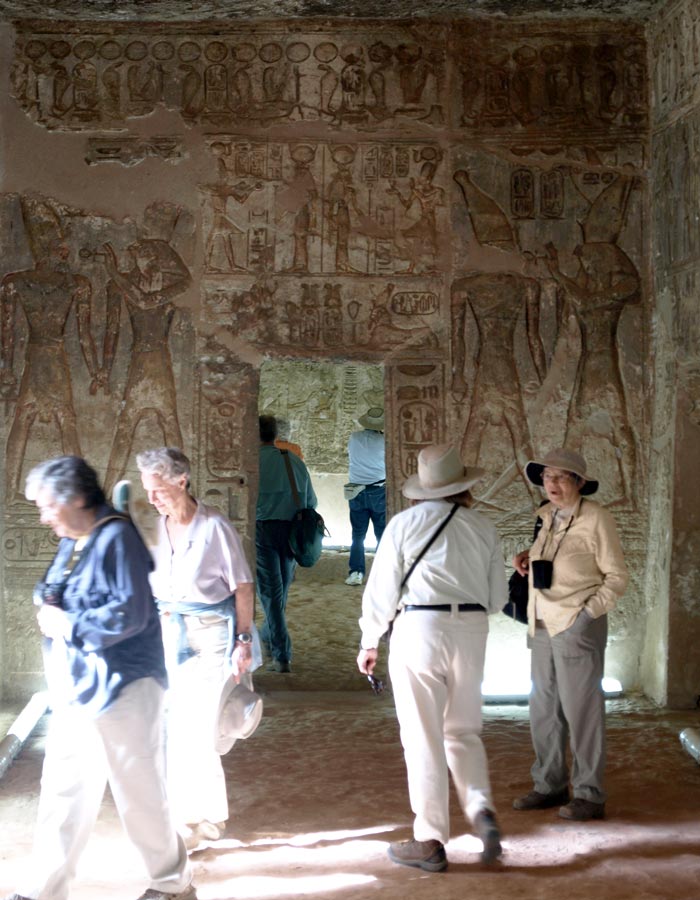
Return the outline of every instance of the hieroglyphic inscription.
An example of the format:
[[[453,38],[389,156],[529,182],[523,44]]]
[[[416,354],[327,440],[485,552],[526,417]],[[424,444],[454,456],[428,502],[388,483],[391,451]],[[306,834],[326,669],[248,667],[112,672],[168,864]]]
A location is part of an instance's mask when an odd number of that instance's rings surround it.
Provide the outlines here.
[[[500,27],[491,23],[483,29],[472,23],[454,30],[453,57],[461,76],[457,121],[465,128],[488,135],[516,131],[521,134],[560,133],[567,138],[573,134],[586,134],[622,132],[643,128],[648,120],[646,53],[642,31],[631,27],[607,34],[579,23],[575,31],[564,32],[559,28],[533,24],[519,29],[517,38],[508,26]]]
[[[201,186],[205,227],[205,271],[210,274],[256,271],[299,274],[334,273],[345,275],[436,274],[441,266],[440,236],[446,223],[445,169],[440,148],[435,144],[400,142],[361,144],[249,142],[222,135],[211,140],[210,149],[217,174],[216,182]]]
[[[399,510],[406,503],[399,491],[401,484],[407,477],[416,474],[418,456],[422,448],[445,441],[445,394],[444,387],[445,369],[444,364],[418,358],[393,361],[386,369],[387,403],[388,411],[385,415],[394,438],[390,446],[393,470],[396,474],[394,492],[391,501],[393,510]]]
[[[2,541],[3,558],[9,564],[15,566],[19,564],[32,566],[49,563],[55,554],[59,539],[48,528],[33,526],[22,526],[12,525],[4,531]]]
[[[313,280],[265,278],[255,281],[247,288],[207,287],[204,292],[203,311],[207,319],[230,329],[237,336],[261,348],[278,347],[288,355],[308,355],[309,351],[322,355],[337,355],[341,348],[349,354],[360,352],[372,358],[382,359],[389,351],[422,348],[435,354],[446,323],[439,314],[439,294],[419,283],[410,293],[391,282],[367,280],[359,291],[356,281],[348,279]],[[427,312],[405,313],[406,293],[423,298]]]
[[[444,122],[445,58],[443,28],[395,27],[381,39],[370,26],[328,31],[310,29],[302,37],[275,29],[217,29],[216,35],[175,29],[164,35],[162,29],[130,31],[128,27],[112,27],[109,34],[94,32],[67,34],[29,28],[18,35],[13,80],[14,95],[31,118],[53,129],[102,129],[122,126],[128,118],[151,114],[160,104],[176,108],[186,122],[218,126],[318,120],[333,126],[369,129],[404,122],[440,123]]]
[[[89,165],[106,162],[117,163],[127,166],[135,165],[150,157],[170,162],[177,162],[184,158],[185,154],[181,139],[175,136],[155,136],[149,139],[145,139],[131,135],[88,138],[85,160]]]

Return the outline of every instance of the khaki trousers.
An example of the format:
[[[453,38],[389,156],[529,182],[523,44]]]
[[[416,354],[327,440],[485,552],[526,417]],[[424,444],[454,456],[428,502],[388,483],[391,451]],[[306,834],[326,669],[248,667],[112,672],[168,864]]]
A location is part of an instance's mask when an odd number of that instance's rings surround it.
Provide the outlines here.
[[[583,609],[572,625],[552,638],[539,622],[534,637],[529,639],[531,650],[532,691],[530,697],[530,721],[532,740],[536,758],[531,770],[535,790],[544,795],[561,791],[570,784],[566,760],[566,744],[570,743],[572,756],[571,779],[574,797],[602,803],[606,797],[603,786],[605,762],[605,708],[602,687],[605,648],[607,639],[607,615],[593,620]]]

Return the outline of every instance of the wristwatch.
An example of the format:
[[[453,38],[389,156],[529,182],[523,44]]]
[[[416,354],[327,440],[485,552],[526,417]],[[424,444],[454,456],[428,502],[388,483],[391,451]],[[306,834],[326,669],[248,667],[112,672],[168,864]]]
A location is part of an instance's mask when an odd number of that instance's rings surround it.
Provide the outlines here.
[[[243,644],[248,644],[252,643],[252,634],[249,632],[241,632],[237,634],[236,633],[235,638],[236,642],[239,642]]]

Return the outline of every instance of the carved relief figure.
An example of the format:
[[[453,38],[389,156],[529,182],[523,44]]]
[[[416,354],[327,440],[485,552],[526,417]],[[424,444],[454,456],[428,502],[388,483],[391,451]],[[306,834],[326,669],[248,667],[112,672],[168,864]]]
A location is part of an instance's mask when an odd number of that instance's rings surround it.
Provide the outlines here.
[[[478,336],[475,365],[475,376],[469,416],[461,447],[462,457],[478,463],[488,428],[505,424],[510,435],[513,453],[524,484],[528,486],[523,467],[526,461],[534,456],[522,395],[522,389],[516,361],[514,341],[515,327],[525,311],[528,343],[539,381],[543,381],[546,367],[544,350],[539,333],[539,282],[514,273],[487,273],[466,276],[453,282],[452,293],[454,391],[462,396],[466,386],[463,376],[465,357],[465,308],[470,310],[476,324]],[[518,476],[515,470],[504,475],[488,490],[490,495],[504,488]]]
[[[401,231],[404,243],[404,251],[410,260],[406,273],[414,272],[422,257],[427,255],[428,261],[420,270],[430,273],[437,272],[436,266],[438,254],[438,228],[436,218],[436,208],[444,206],[444,190],[432,183],[436,170],[436,162],[424,161],[421,167],[418,179],[409,178],[410,193],[405,198],[391,180],[387,193],[396,195],[404,209],[408,212],[414,204],[418,205],[420,212],[418,221]],[[399,245],[399,253],[403,249]]]
[[[205,268],[211,272],[225,272],[246,271],[245,266],[239,265],[236,261],[236,254],[235,243],[238,236],[246,234],[245,230],[238,227],[226,214],[227,201],[231,191],[225,186],[220,185],[209,189],[209,195],[212,213],[212,224],[206,239],[205,260]]]
[[[637,455],[626,404],[617,343],[617,331],[620,317],[626,305],[640,302],[640,278],[634,263],[617,244],[591,242],[578,246],[574,252],[579,261],[579,271],[573,279],[560,272],[557,249],[551,244],[547,247],[550,272],[565,291],[572,304],[581,332],[581,353],[567,419],[566,446],[580,451],[587,436],[606,438],[614,448],[619,467],[624,499],[636,503]]]
[[[149,413],[154,416],[162,430],[165,445],[182,446],[183,442],[177,411],[176,393],[168,338],[175,311],[174,298],[189,288],[191,276],[182,259],[169,244],[161,240],[141,239],[129,247],[132,266],[127,272],[119,271],[116,254],[110,244],[105,244],[105,265],[111,279],[107,287],[107,322],[103,366],[106,377],[111,371],[118,337],[122,300],[126,306],[131,322],[133,338],[126,384],[105,480],[109,489],[123,474],[127,464],[135,431],[142,418]]]
[[[276,193],[276,202],[278,210],[277,220],[281,222],[287,214],[293,216],[292,236],[293,240],[293,259],[286,272],[309,273],[309,245],[313,237],[317,235],[317,221],[316,206],[318,198],[318,190],[310,166],[314,159],[316,151],[313,146],[302,144],[290,148],[290,156],[294,164],[294,169],[291,179]]]
[[[72,273],[68,264],[69,251],[58,216],[49,205],[41,201],[22,199],[22,212],[36,264],[34,269],[8,274],[2,282],[0,301],[2,306],[2,367],[0,375],[3,396],[9,400],[15,385],[12,368],[15,346],[15,320],[18,306],[24,312],[28,328],[24,365],[6,451],[6,479],[8,494],[12,501],[23,499],[20,489],[22,463],[25,457],[30,433],[35,422],[54,423],[60,436],[60,445],[64,454],[81,455],[72,390],[69,364],[64,345],[65,331],[70,310],[75,309],[81,350],[92,379],[91,394],[97,389],[98,362],[90,325],[91,307],[91,284],[85,277]]]
[[[359,217],[363,215],[358,203],[350,167],[355,157],[355,149],[345,145],[332,149],[331,154],[338,168],[328,186],[327,195],[327,214],[331,237],[335,244],[335,270],[339,273],[356,273],[360,271],[350,264],[349,246],[352,233],[351,211]]]

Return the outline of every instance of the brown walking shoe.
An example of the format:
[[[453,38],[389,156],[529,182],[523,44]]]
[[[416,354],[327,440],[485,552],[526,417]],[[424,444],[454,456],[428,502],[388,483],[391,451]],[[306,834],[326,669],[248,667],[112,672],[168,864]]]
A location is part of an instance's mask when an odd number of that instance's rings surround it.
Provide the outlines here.
[[[559,809],[558,815],[563,819],[575,821],[586,821],[594,819],[603,819],[605,815],[605,804],[588,800],[581,798],[575,798],[570,802]]]
[[[481,860],[484,864],[489,864],[496,861],[502,854],[502,848],[500,838],[500,830],[496,820],[495,814],[492,810],[484,809],[477,814],[473,823],[476,834],[481,840],[483,846]]]
[[[410,840],[408,841],[391,843],[387,851],[390,859],[397,864],[419,868],[431,872],[438,872],[447,868],[447,860],[443,844],[436,840],[421,841]]]
[[[568,788],[554,793],[544,794],[534,790],[523,796],[514,800],[512,804],[514,809],[524,811],[544,809],[560,806],[568,802],[570,797]]]

